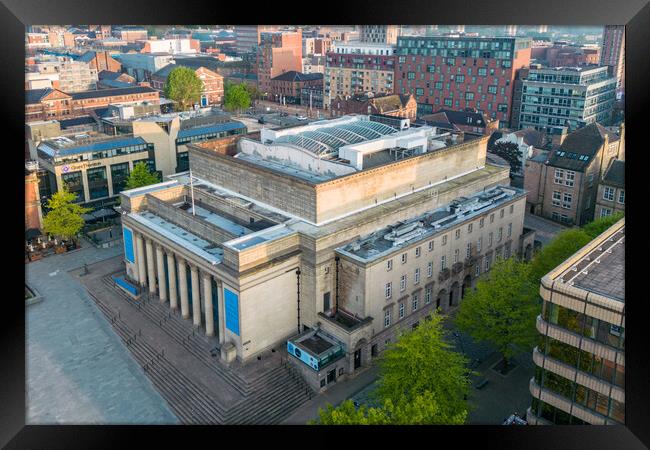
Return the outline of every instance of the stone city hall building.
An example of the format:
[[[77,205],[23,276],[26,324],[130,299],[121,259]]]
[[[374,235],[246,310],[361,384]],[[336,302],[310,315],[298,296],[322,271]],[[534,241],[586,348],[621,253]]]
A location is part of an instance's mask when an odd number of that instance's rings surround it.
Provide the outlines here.
[[[175,174],[162,183],[121,193],[127,278],[142,286],[215,339],[224,360],[247,362],[269,349],[286,346],[291,361],[317,391],[356,373],[378,355],[401,329],[415,326],[439,306],[444,313],[453,310],[479,275],[489,269],[496,256],[510,257],[532,243],[533,235],[523,231],[525,192],[509,186],[509,169],[486,164],[487,136],[464,141],[462,134],[442,133],[432,126],[410,127],[409,119],[395,119],[392,127],[383,117],[357,115],[275,130],[262,129],[259,141],[241,136],[235,155],[216,152],[208,142],[188,145],[191,174]]]

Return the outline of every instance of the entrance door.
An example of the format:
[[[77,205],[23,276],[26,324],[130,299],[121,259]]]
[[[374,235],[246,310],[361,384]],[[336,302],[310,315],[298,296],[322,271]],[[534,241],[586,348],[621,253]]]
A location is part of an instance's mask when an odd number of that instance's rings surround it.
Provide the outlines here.
[[[204,95],[202,95],[201,98],[201,106],[204,107],[208,105],[208,100],[206,96]]]
[[[332,382],[336,381],[336,369],[331,369],[327,374],[327,382],[328,384]]]
[[[355,370],[361,366],[361,349],[359,349],[355,351],[354,356],[354,368]]]

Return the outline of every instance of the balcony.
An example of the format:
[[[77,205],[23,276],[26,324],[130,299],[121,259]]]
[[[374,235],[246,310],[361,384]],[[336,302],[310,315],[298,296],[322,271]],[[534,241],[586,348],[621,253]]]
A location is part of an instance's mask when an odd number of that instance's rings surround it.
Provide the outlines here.
[[[450,278],[451,274],[451,271],[447,268],[439,272],[438,280],[442,283],[443,282]]]

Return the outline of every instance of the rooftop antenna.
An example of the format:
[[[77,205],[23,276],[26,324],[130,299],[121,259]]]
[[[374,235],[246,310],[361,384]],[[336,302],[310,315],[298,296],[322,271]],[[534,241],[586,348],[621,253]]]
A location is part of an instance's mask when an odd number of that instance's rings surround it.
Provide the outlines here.
[[[191,167],[189,171],[190,179],[191,194],[192,206],[192,214],[195,215],[195,206],[194,199],[193,180],[192,174]]]

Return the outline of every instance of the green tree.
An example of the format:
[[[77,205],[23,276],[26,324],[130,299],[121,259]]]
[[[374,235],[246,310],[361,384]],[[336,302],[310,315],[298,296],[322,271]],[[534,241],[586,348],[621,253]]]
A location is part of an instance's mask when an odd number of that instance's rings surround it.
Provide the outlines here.
[[[535,321],[540,309],[537,292],[538,284],[534,283],[530,276],[530,265],[514,258],[502,259],[498,258],[491,271],[478,280],[476,289],[468,292],[460,306],[455,319],[456,326],[476,339],[492,343],[502,354],[507,368],[510,358],[521,352],[529,350],[534,344],[537,336]]]
[[[518,144],[510,142],[498,142],[493,145],[492,152],[493,153],[507,161],[511,167],[511,173],[520,173],[522,168],[521,163],[522,165],[522,152],[519,148]]]
[[[70,192],[65,188],[61,191],[54,193],[48,201],[47,207],[49,211],[43,220],[43,227],[45,232],[50,235],[57,236],[65,240],[75,238],[86,222],[81,216],[92,209],[83,207],[75,203],[77,195]]]
[[[183,66],[179,66],[171,70],[165,83],[163,91],[166,98],[173,100],[179,107],[181,111],[189,109],[196,103],[200,101],[203,86],[203,82],[199,79],[194,70]]]
[[[466,399],[469,392],[469,376],[472,372],[467,367],[467,359],[462,355],[452,350],[452,345],[448,342],[447,333],[442,326],[442,318],[438,313],[433,313],[430,320],[426,320],[414,330],[403,333],[398,338],[397,342],[390,346],[379,359],[379,378],[376,389],[372,395],[377,406],[370,407],[363,405],[356,409],[350,399],[335,408],[330,405],[325,409],[319,410],[319,424],[462,424],[466,420],[468,408]]]
[[[559,233],[550,243],[545,246],[535,255],[530,263],[530,275],[531,281],[539,284],[541,278],[587,244],[591,239],[590,235],[583,230],[578,228],[572,228]]]
[[[241,112],[241,110],[250,107],[251,101],[251,97],[249,92],[245,83],[234,84],[234,83],[227,82],[224,87],[224,108],[229,111],[234,111]]]
[[[618,212],[618,213],[608,216],[600,218],[583,226],[581,229],[593,239],[602,233],[617,222],[624,216],[624,212]]]
[[[132,189],[158,183],[160,179],[157,173],[150,172],[147,164],[143,162],[140,162],[135,165],[127,180],[126,189]]]

